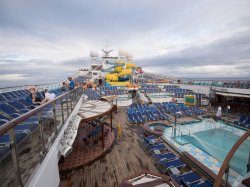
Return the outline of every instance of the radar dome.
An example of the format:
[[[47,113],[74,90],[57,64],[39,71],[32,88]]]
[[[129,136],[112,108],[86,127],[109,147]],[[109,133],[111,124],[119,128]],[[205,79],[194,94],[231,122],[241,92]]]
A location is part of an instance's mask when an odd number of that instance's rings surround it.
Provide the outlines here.
[[[93,50],[90,51],[90,56],[93,58],[98,56],[98,55],[97,51]]]

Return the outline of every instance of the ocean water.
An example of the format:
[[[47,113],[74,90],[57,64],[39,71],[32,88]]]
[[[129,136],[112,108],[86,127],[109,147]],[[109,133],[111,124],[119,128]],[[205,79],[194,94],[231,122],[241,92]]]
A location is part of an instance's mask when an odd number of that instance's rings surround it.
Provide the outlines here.
[[[184,78],[182,79],[195,80],[208,80],[223,81],[250,81],[250,77],[204,77],[200,78]]]

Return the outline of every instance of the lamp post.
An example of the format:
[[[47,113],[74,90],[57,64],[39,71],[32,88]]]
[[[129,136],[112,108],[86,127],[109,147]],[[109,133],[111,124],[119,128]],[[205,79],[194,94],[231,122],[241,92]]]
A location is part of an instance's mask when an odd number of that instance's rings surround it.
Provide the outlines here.
[[[200,103],[201,101],[200,97],[199,99],[200,89],[198,89],[197,99],[199,100],[200,98]],[[198,101],[196,105],[197,106],[199,106]]]
[[[227,123],[228,121],[228,115],[230,110],[230,106],[228,104],[227,109],[227,115],[226,119],[227,117]]]
[[[202,107],[202,93],[200,96],[200,100],[201,104],[200,102],[201,105],[201,109]]]
[[[175,113],[175,119],[174,126],[175,124],[174,131],[174,140],[176,137],[176,132],[177,120],[177,116],[181,116],[183,114],[180,112],[181,111]]]

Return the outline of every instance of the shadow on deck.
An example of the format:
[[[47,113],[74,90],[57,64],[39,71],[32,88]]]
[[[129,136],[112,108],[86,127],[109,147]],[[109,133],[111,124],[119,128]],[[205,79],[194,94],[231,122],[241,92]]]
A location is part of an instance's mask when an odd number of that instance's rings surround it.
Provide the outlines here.
[[[74,170],[69,174],[71,178],[72,186],[81,186],[96,187],[100,186],[105,187],[105,186],[109,187],[116,186],[122,182],[123,178],[129,176],[133,173],[137,173],[144,170],[149,170],[153,172],[158,172],[151,158],[144,150],[141,146],[139,140],[138,134],[142,134],[143,130],[142,128],[136,125],[132,125],[128,123],[127,119],[126,108],[119,108],[118,114],[113,114],[114,120],[113,119],[114,125],[120,124],[122,131],[121,136],[117,138],[110,152],[108,152],[105,156],[98,160],[97,160],[90,165],[86,165],[76,170]]]

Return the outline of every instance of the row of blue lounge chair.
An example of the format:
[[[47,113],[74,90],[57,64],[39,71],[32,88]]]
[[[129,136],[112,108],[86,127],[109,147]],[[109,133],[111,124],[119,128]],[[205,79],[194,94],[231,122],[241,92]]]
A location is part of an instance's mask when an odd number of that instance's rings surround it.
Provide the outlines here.
[[[179,88],[166,88],[165,90],[166,92],[175,93],[188,93],[193,91],[191,90]]]
[[[154,136],[149,136],[144,138],[142,142],[144,147],[145,147],[146,151],[150,153],[154,159],[156,163],[157,168],[163,173],[165,174],[169,174],[171,176],[172,180],[175,180],[179,185],[184,186],[208,187],[212,187],[214,185],[208,180],[204,180],[196,173],[192,170],[182,173],[181,172],[182,170],[186,165],[183,161],[172,152],[163,144],[161,140],[160,140]]]
[[[1,126],[15,118],[16,118],[29,111],[35,108],[30,97],[26,95],[26,98],[20,98],[13,101],[13,100],[8,102],[0,103],[0,126]],[[39,125],[39,120],[37,116],[32,116],[23,122],[19,124],[14,127],[15,133],[16,143],[18,144],[27,139],[30,137],[31,133],[38,129]],[[8,154],[10,150],[9,142],[9,134],[5,133],[7,134],[0,135],[0,160],[1,160],[5,157],[3,156],[8,155]],[[52,106],[48,106],[43,110],[42,111],[42,118],[46,117],[47,118],[48,117],[48,113],[51,109],[52,111]]]
[[[28,90],[19,90],[15,91],[9,92],[0,93],[0,103],[10,101],[17,99],[26,97],[29,93],[30,94]]]
[[[99,100],[102,96],[115,95],[121,95],[125,94],[126,91],[122,90],[123,89],[119,89],[116,87],[103,87],[102,86],[101,91],[100,91],[96,89],[84,89],[83,93],[88,96],[88,100]]]
[[[202,110],[197,107],[193,106],[193,107],[186,106],[182,103],[178,104],[170,102],[165,102],[161,103],[154,103],[156,104],[150,106],[149,104],[134,104],[129,107],[127,111],[128,117],[128,121],[131,123],[143,123],[147,121],[167,120],[169,117],[166,113],[170,113],[174,116],[177,112],[181,112],[183,117],[184,116],[188,116],[201,115],[205,113],[206,112]]]
[[[103,95],[121,95],[125,94],[125,91],[123,90],[115,90],[107,91],[108,90],[101,92],[105,94]]]
[[[165,84],[164,89],[173,89],[178,87],[175,85],[166,85]]]
[[[140,87],[143,89],[145,88],[158,89],[158,86],[156,85],[147,85],[145,84]]]
[[[160,89],[154,89],[148,88],[144,88],[144,92],[149,93],[159,93],[160,91]]]
[[[155,103],[155,104],[160,110],[164,112],[173,114],[174,116],[177,112],[181,112],[183,114],[181,115],[190,116],[197,115],[201,115],[205,113],[206,112],[202,110],[197,107],[194,106],[192,107],[187,106],[182,103],[177,104],[172,102],[165,102],[161,103]]]
[[[106,87],[102,87],[101,90],[102,91],[107,91],[118,90],[118,88],[116,87],[108,86],[104,86]]]
[[[132,105],[128,108],[127,112],[128,116],[128,121],[131,123],[143,123],[149,121],[165,120],[169,119],[169,116],[165,114],[161,111],[156,108],[156,106],[150,106],[147,104],[140,104],[136,105]]]
[[[85,89],[84,88],[83,93],[88,96],[88,100],[97,100],[101,98],[102,96],[102,94],[96,90],[90,89]]]
[[[156,85],[142,85],[141,88],[145,91],[143,92],[150,93],[158,93],[160,90],[158,86]]]
[[[19,100],[17,99],[25,98],[30,95],[30,92],[29,91],[24,89],[25,90],[19,90],[8,92],[6,92],[0,93],[0,103],[4,103],[10,101]],[[54,93],[57,97],[58,96],[64,93],[59,86],[55,88],[49,90],[50,93]],[[38,93],[37,91],[37,96],[41,99],[43,99],[44,95],[44,92],[43,91],[39,91]]]
[[[234,124],[242,127],[250,129],[250,116],[242,115],[241,115],[239,120],[238,121],[234,121]]]

